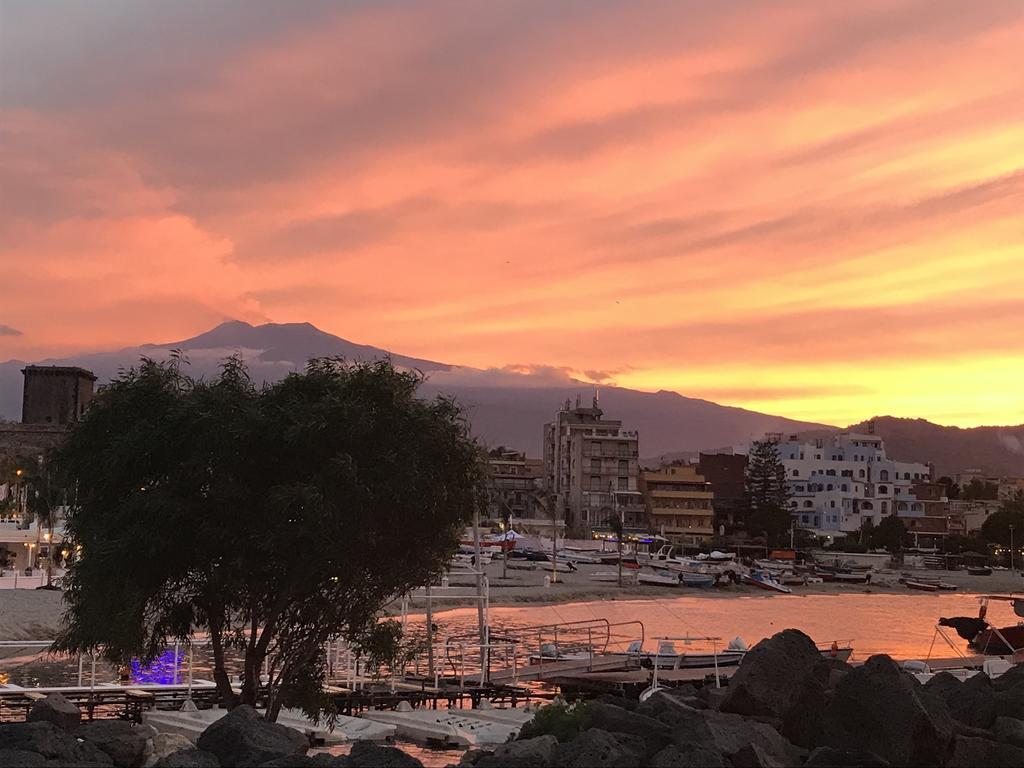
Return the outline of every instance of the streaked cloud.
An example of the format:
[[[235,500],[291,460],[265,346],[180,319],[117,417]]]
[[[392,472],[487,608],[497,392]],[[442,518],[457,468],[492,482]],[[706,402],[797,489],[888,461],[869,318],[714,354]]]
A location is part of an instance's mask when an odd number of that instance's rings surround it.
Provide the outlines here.
[[[0,356],[24,357],[186,337],[228,316],[254,321],[308,321],[352,340],[482,369],[457,373],[481,381],[576,379],[680,392],[801,418],[842,423],[885,411],[963,424],[1024,421],[1024,401],[1011,383],[1024,376],[1024,163],[1024,81],[1018,59],[1024,42],[1024,7],[1016,0],[859,0],[847,3],[549,2],[277,2],[9,2],[0,8],[0,241],[5,321],[32,334],[0,334]]]

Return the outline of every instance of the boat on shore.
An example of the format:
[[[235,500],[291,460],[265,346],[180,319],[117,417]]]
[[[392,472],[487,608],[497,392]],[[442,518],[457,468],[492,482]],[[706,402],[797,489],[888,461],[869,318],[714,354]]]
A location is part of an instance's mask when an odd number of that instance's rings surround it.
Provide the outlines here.
[[[985,566],[968,566],[966,569],[968,575],[975,576],[988,576],[992,574],[992,568]]]
[[[680,575],[667,570],[653,567],[647,570],[642,569],[636,572],[636,579],[639,584],[646,585],[674,587],[678,588],[681,583]]]
[[[1016,657],[1020,652],[1024,652],[1024,623],[1008,624],[998,628],[988,620],[988,609],[993,604],[1008,604],[1016,618],[1024,618],[1024,595],[1012,593],[1008,595],[983,595],[979,597],[979,611],[977,617],[960,617],[940,618],[938,622],[939,629],[946,627],[954,629],[960,637],[968,641],[968,645],[971,650],[982,655],[995,656],[1011,655]]]
[[[750,573],[744,574],[742,578],[745,583],[751,584],[765,590],[785,594],[792,594],[792,589],[782,584],[765,571],[751,571]]]

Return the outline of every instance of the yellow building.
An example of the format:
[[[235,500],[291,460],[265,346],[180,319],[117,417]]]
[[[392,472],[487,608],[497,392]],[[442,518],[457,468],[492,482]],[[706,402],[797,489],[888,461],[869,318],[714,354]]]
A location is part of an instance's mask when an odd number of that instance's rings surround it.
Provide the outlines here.
[[[667,467],[654,471],[645,471],[641,477],[650,530],[662,535],[674,543],[691,546],[709,543],[713,535],[713,494],[710,485],[694,466],[685,465]]]

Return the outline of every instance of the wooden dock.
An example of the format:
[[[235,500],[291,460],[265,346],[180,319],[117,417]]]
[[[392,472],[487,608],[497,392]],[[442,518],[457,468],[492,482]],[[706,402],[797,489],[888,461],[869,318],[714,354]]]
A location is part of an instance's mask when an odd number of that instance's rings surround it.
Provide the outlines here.
[[[565,674],[574,674],[608,672],[627,672],[630,665],[629,656],[608,654],[606,655],[596,655],[588,659],[572,659],[527,665],[516,669],[508,669],[492,672],[489,677],[492,684],[502,684],[516,682],[549,682],[550,678]]]

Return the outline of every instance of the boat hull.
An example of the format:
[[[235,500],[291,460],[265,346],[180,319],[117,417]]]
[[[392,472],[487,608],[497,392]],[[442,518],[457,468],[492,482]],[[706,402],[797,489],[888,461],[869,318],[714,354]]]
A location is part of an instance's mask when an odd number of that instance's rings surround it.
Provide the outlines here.
[[[997,629],[990,628],[982,631],[969,642],[969,647],[979,653],[986,655],[1001,655],[1010,654],[1020,649],[1024,649],[1024,625],[1009,626]]]

